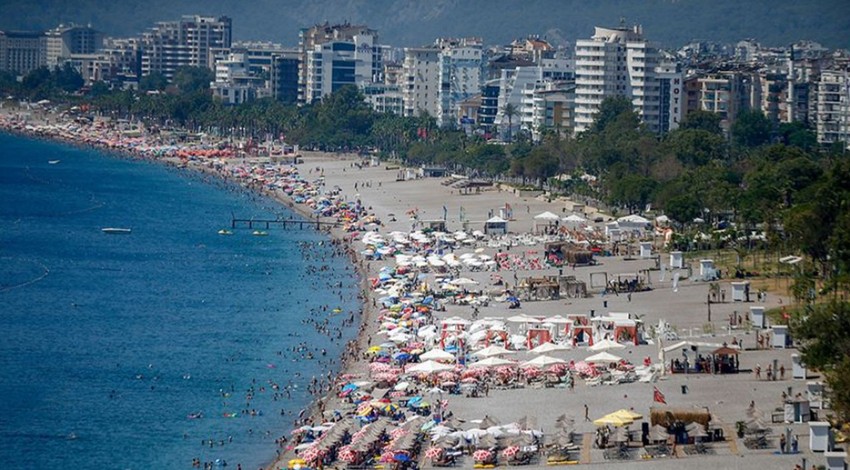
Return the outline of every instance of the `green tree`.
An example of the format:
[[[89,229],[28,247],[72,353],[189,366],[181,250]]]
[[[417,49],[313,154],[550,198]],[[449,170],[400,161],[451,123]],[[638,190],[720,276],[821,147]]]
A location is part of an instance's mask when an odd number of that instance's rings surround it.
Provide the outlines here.
[[[753,148],[770,142],[773,125],[765,115],[759,111],[747,111],[739,114],[736,119],[731,128],[732,141],[736,146],[748,148]]]
[[[719,114],[713,112],[701,110],[696,110],[688,113],[680,124],[679,129],[686,130],[702,130],[715,135],[722,135],[721,118]]]
[[[829,302],[812,306],[807,309],[806,314],[797,318],[792,324],[792,334],[802,345],[802,359],[809,367],[823,372],[828,386],[833,410],[839,419],[845,422],[850,421],[850,303],[841,301],[829,301]]]
[[[52,73],[52,78],[56,87],[61,90],[67,92],[73,92],[78,90],[83,86],[85,82],[81,75],[70,63],[66,62],[62,67],[57,67]]]
[[[143,91],[164,91],[168,84],[168,79],[161,73],[157,72],[153,72],[142,77],[139,82],[139,88]]]
[[[209,90],[210,84],[214,79],[214,73],[209,68],[203,67],[184,66],[179,68],[175,71],[172,83],[181,93],[194,93],[200,91],[205,91]]]
[[[516,106],[508,102],[503,108],[503,114],[508,118],[508,124],[507,141],[510,142],[512,141],[513,133],[513,119],[519,115],[519,111]]]

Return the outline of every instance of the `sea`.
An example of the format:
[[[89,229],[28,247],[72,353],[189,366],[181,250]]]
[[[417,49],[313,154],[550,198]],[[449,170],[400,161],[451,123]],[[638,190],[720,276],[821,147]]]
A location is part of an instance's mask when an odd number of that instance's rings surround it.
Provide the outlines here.
[[[312,229],[269,229],[263,237],[246,228],[235,228],[230,236],[217,233],[230,227],[231,217],[298,217],[284,206],[211,177],[165,165],[52,142],[0,133],[0,402],[0,469],[191,469],[193,458],[220,467],[254,469],[268,465],[276,457],[277,437],[288,435],[298,414],[314,399],[306,390],[312,378],[338,371],[338,360],[347,341],[354,338],[359,321],[358,282],[354,269],[344,257],[334,255],[328,236]],[[129,228],[130,234],[106,234],[104,227]]]

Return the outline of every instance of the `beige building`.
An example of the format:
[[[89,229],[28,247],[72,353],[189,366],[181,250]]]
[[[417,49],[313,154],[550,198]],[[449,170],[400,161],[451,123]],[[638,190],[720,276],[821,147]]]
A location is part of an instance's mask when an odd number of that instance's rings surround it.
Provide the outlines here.
[[[153,28],[142,35],[141,42],[141,74],[145,76],[155,72],[161,73],[170,80],[178,68],[188,66],[209,68],[211,54],[213,50],[231,47],[231,19],[227,17],[208,17],[195,15],[182,17],[179,21],[158,22]]]

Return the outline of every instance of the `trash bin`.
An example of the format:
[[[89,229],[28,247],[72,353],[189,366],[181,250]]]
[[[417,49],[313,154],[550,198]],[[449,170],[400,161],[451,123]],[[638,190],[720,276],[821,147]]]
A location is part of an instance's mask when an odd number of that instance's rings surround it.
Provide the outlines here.
[[[681,385],[681,392],[683,395],[688,393],[688,385]]]

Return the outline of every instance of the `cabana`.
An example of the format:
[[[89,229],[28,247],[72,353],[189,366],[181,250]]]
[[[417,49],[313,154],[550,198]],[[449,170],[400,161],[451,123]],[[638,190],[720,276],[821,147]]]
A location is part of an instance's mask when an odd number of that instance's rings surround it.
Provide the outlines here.
[[[555,266],[562,266],[566,264],[575,265],[588,265],[593,264],[593,252],[581,248],[571,242],[561,241],[555,242],[548,242],[544,244],[544,252],[546,263]]]
[[[562,218],[563,223],[568,227],[574,229],[582,228],[587,225],[587,220],[580,216],[573,214],[566,217]]]
[[[739,361],[738,359],[739,351],[727,346],[723,346],[711,352],[713,368],[712,372],[716,374],[735,373],[739,372]]]
[[[484,233],[490,235],[503,235],[507,234],[508,230],[508,221],[498,216],[495,216],[485,221],[484,226]]]
[[[516,294],[522,301],[547,300],[560,300],[560,284],[546,277],[529,277],[521,280],[518,285],[516,290]]]
[[[565,317],[572,322],[568,335],[571,341],[574,348],[580,340],[582,342],[587,341],[589,346],[594,345],[593,332],[593,328],[590,322],[590,317],[586,314],[569,314]]]

